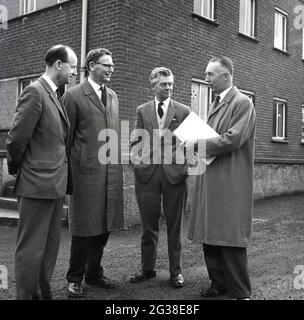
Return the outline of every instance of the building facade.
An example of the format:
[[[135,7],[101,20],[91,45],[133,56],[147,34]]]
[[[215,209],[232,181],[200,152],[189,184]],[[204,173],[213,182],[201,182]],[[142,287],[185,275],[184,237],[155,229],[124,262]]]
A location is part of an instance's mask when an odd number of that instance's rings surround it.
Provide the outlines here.
[[[43,57],[48,48],[59,43],[71,45],[79,57],[81,52],[83,5],[88,2],[87,15],[86,52],[95,47],[105,47],[112,51],[115,68],[111,83],[119,98],[121,120],[128,120],[132,130],[136,107],[152,97],[148,81],[150,71],[157,66],[165,66],[171,69],[175,76],[174,98],[187,105],[204,118],[212,97],[204,78],[204,72],[208,61],[212,56],[222,54],[231,57],[235,66],[234,84],[253,100],[257,115],[255,162],[255,198],[304,191],[304,99],[302,91],[304,76],[303,30],[300,17],[304,9],[304,4],[298,0],[104,0],[48,0],[0,0],[0,4],[6,7],[9,13],[8,29],[0,28],[0,147],[2,158],[2,171],[5,170],[4,138],[12,120],[18,96],[24,87],[44,71]],[[129,186],[132,175],[126,168],[126,186]],[[1,176],[2,186],[9,178],[4,171]]]

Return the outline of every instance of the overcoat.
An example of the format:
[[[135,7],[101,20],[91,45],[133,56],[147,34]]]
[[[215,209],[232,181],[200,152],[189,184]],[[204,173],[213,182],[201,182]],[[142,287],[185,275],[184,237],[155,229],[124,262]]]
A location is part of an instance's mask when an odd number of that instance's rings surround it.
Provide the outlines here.
[[[208,119],[208,123],[220,136],[206,140],[206,157],[216,156],[215,160],[208,166],[203,174],[196,177],[194,183],[194,189],[189,225],[189,238],[199,242],[211,245],[242,247],[247,247],[251,238],[253,203],[253,180],[255,123],[255,111],[251,100],[234,86],[226,95],[222,101],[212,111],[212,104]]]
[[[112,164],[101,162],[99,156],[106,153],[108,140],[98,138],[100,133],[107,129],[113,129],[117,134],[117,138],[119,138],[119,108],[117,96],[113,90],[106,88],[107,94],[107,104],[105,107],[88,81],[86,80],[81,84],[79,84],[69,89],[65,94],[63,100],[70,121],[71,131],[69,145],[69,149],[73,178],[73,194],[71,198],[70,223],[70,230],[72,235],[79,236],[94,236],[111,231],[123,228],[123,189],[122,166],[119,164]],[[120,149],[118,142],[114,150],[107,152],[115,152]]]

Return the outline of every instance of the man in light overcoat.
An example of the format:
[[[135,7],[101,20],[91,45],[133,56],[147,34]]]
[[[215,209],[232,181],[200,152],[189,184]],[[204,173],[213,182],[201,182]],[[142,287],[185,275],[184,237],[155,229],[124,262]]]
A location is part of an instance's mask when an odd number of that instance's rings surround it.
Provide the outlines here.
[[[196,177],[189,225],[189,238],[202,243],[203,247],[206,265],[211,283],[210,287],[201,291],[202,297],[210,297],[225,294],[234,299],[249,299],[251,294],[251,288],[248,270],[247,253],[246,249],[250,242],[251,236],[253,205],[253,177],[255,126],[255,111],[251,100],[243,94],[232,84],[233,66],[232,62],[229,58],[220,56],[211,59],[206,70],[206,81],[217,96],[214,103],[210,107],[208,118],[208,123],[220,136],[206,140],[206,157],[215,157],[214,161],[207,166],[204,174]],[[189,141],[186,145],[194,144]]]
[[[105,85],[109,82],[114,69],[112,55],[107,49],[92,49],[88,54],[86,60],[86,67],[89,75],[83,83],[69,89],[65,94],[63,99],[71,126],[71,132],[69,144],[73,177],[73,195],[71,199],[70,222],[70,230],[72,238],[69,269],[67,273],[68,287],[68,296],[83,297],[83,276],[86,284],[104,288],[114,288],[114,282],[105,277],[101,261],[108,238],[111,231],[123,228],[123,201],[122,168],[119,164],[103,162],[99,155],[100,150],[106,149],[107,142],[100,138],[100,134],[104,136],[105,130],[110,130],[119,136],[119,107],[116,93]],[[109,153],[114,151],[108,149]]]

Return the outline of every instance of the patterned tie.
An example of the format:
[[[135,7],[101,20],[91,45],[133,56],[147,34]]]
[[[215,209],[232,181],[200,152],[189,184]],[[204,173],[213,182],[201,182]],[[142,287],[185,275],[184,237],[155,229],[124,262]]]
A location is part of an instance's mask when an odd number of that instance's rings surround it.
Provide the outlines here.
[[[102,93],[101,98],[101,100],[104,106],[106,107],[107,97],[106,87],[105,86],[101,86],[100,89]]]
[[[158,104],[158,108],[157,111],[160,118],[162,118],[164,114],[164,112],[161,106],[164,104],[161,102]]]

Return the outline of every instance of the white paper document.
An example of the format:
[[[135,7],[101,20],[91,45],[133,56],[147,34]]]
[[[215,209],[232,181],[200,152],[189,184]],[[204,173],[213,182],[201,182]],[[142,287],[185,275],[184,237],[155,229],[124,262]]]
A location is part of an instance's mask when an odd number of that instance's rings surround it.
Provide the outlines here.
[[[219,136],[219,134],[202,119],[194,112],[192,111],[180,125],[173,133],[182,142],[189,140],[207,139]],[[206,163],[208,165],[213,161],[215,157],[203,159]]]

